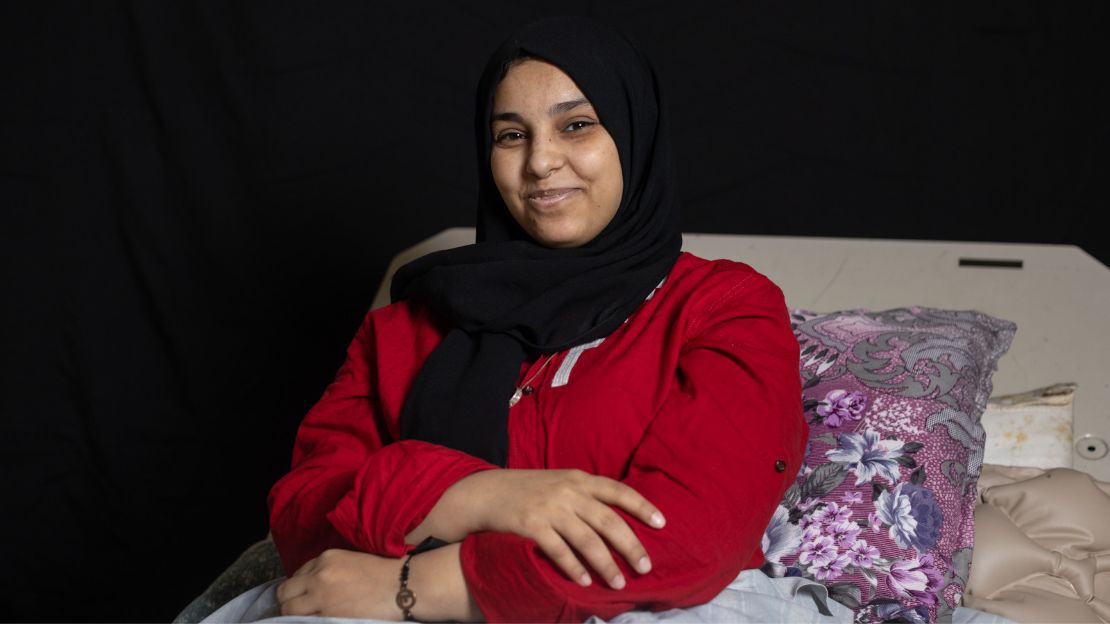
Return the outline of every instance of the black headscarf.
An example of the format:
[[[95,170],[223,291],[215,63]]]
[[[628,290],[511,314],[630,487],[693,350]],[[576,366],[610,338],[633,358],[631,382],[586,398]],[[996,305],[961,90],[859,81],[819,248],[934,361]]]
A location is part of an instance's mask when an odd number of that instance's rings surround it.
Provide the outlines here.
[[[536,21],[515,33],[492,55],[478,85],[475,124],[479,166],[478,243],[431,254],[400,268],[392,283],[392,300],[409,299],[426,304],[452,328],[428,358],[408,395],[401,416],[401,437],[439,443],[505,466],[508,452],[508,404],[523,362],[607,336],[625,321],[669,272],[680,251],[679,209],[666,120],[656,78],[648,61],[619,32],[588,18],[566,17]],[[535,242],[515,223],[495,186],[490,166],[492,98],[511,61],[525,55],[548,61],[569,75],[594,107],[618,149],[623,177],[623,194],[616,215],[595,239],[578,248],[547,248]]]

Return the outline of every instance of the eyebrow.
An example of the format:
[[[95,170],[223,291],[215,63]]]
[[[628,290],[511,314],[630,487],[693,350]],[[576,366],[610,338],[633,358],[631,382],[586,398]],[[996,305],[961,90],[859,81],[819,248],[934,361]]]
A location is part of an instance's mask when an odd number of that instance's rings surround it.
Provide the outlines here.
[[[591,104],[585,97],[573,100],[559,103],[552,106],[549,110],[549,115],[554,116],[568,112],[580,106]]]
[[[550,107],[548,114],[553,117],[570,111],[584,105],[590,105],[590,102],[584,98],[577,99],[558,103]],[[511,112],[500,112],[493,115],[491,121],[510,121],[519,123],[523,123],[523,118],[519,113]]]

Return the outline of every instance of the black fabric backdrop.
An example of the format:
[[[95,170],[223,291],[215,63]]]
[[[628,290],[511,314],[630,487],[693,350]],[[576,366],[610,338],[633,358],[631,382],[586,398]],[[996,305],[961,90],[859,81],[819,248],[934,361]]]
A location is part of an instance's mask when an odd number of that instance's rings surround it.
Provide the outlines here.
[[[1110,203],[1110,137],[1106,3],[1015,0],[959,2],[562,2],[290,2],[35,1],[0,4],[0,455],[4,504],[0,549],[5,620],[169,620],[248,544],[265,535],[267,487],[286,469],[295,425],[332,376],[392,254],[446,227],[472,224],[476,188],[471,129],[472,91],[485,57],[511,28],[540,15],[581,12],[614,21],[656,60],[670,99],[687,231],[771,234],[1071,243],[1110,263],[1110,246],[1097,223]]]

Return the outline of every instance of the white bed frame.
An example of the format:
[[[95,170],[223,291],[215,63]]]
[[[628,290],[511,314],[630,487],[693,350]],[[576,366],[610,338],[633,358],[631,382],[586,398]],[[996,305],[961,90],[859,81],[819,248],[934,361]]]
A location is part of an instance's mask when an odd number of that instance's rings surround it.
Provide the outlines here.
[[[727,258],[748,263],[782,287],[789,307],[822,312],[862,308],[877,310],[915,305],[951,309],[972,309],[1017,323],[1018,331],[993,380],[995,395],[1011,394],[1062,382],[1076,382],[1073,467],[1110,482],[1110,454],[1106,453],[1110,435],[1110,333],[1102,324],[1110,321],[1110,270],[1076,246],[829,238],[685,234],[683,249],[705,258]],[[452,227],[394,256],[373,303],[375,308],[389,303],[388,285],[396,268],[428,252],[469,244],[474,240],[474,229]]]

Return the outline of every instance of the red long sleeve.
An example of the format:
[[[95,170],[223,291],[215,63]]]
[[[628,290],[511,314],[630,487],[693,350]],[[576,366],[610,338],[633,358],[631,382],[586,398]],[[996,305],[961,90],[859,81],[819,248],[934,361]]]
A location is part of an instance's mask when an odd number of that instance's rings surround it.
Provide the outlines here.
[[[369,313],[349,347],[345,362],[316,405],[309,411],[298,430],[291,471],[274,485],[270,493],[271,531],[288,575],[328,548],[348,548],[397,558],[406,552],[405,535],[419,524],[448,487],[464,476],[493,466],[467,454],[415,440],[398,441],[397,416],[413,377],[442,336],[423,310],[402,304]]]
[[[608,618],[632,608],[666,609],[704,603],[721,591],[742,569],[761,565],[760,539],[774,508],[799,468],[806,432],[800,404],[797,343],[791,331],[780,290],[759,274],[710,276],[688,300],[674,327],[685,327],[686,339],[680,344],[673,385],[631,458],[623,480],[659,507],[669,521],[663,530],[654,530],[626,516],[651,557],[655,569],[647,575],[638,575],[614,552],[628,583],[622,591],[611,590],[601,578],[585,589],[568,580],[531,541],[509,534],[482,533],[469,536],[463,543],[462,564],[472,595],[489,621],[582,621],[592,615]]]

